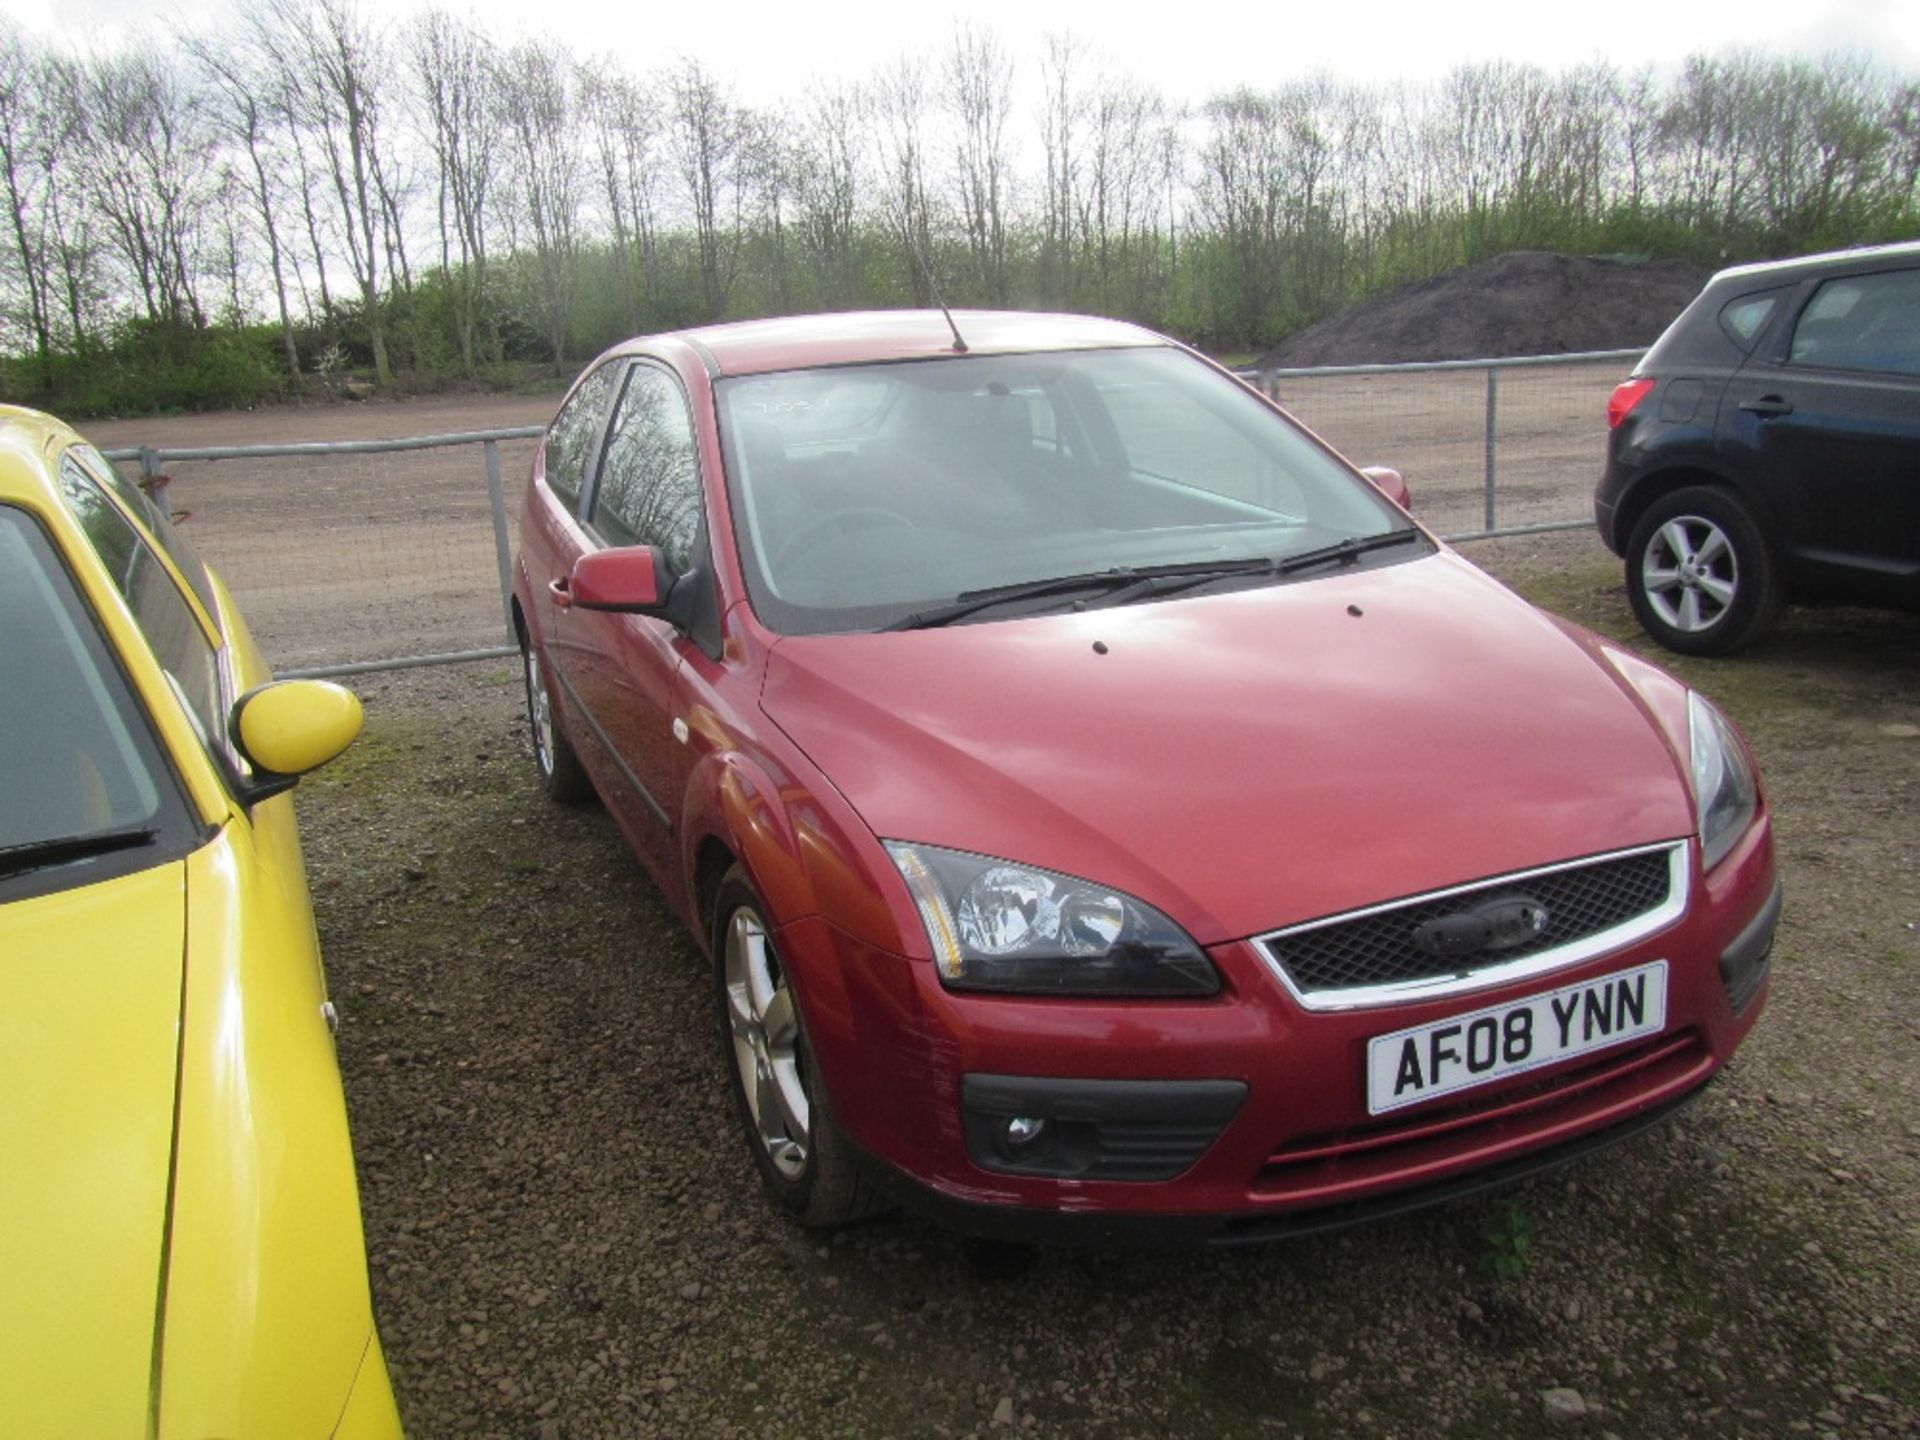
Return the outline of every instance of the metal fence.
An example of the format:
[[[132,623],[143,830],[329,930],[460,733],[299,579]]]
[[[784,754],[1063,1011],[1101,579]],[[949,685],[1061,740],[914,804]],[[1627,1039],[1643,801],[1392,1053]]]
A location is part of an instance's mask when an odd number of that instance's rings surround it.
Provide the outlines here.
[[[522,426],[396,439],[254,445],[114,448],[102,452],[117,462],[137,464],[142,480],[180,520],[180,529],[232,590],[265,654],[282,676],[338,675],[504,656],[513,653],[507,607],[523,477],[542,426]],[[321,460],[303,470],[288,463]]]
[[[1267,370],[1242,372],[1357,464],[1394,466],[1408,481],[1416,515],[1451,541],[1583,528],[1592,524],[1591,494],[1604,460],[1606,397],[1644,352],[1638,349],[1507,359]]]
[[[182,531],[231,587],[265,653],[282,675],[337,675],[511,655],[511,628],[503,634],[521,491],[540,426],[522,426],[392,440],[108,449],[109,458],[134,465],[182,520]],[[1515,359],[1242,372],[1357,463],[1393,465],[1407,478],[1416,512],[1429,526],[1456,541],[1590,526],[1590,496],[1602,461],[1606,395],[1642,352],[1633,350]]]

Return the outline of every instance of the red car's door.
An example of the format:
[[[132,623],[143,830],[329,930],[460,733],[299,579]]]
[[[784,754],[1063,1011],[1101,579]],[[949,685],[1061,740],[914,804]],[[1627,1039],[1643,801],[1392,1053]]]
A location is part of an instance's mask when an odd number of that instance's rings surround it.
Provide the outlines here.
[[[647,616],[589,611],[570,605],[557,618],[569,685],[596,743],[609,757],[613,774],[596,773],[628,838],[670,895],[677,887],[673,837],[684,765],[678,672],[691,642],[669,622]],[[677,379],[664,368],[643,361],[633,364],[617,402],[585,509],[590,540],[607,546],[650,545],[676,574],[688,567],[700,525],[700,486],[690,407]]]

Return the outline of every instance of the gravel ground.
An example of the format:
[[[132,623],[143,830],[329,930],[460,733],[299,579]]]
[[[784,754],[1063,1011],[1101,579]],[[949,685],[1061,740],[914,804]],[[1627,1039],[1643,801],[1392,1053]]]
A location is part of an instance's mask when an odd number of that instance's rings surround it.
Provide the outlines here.
[[[894,1214],[827,1238],[797,1231],[764,1201],[726,1095],[702,965],[599,808],[555,809],[540,798],[526,753],[517,671],[490,663],[365,679],[368,731],[351,752],[298,790],[323,946],[344,1019],[339,1045],[355,1130],[376,1306],[404,1417],[413,1436],[1150,1436],[1920,1435],[1920,1018],[1920,619],[1854,612],[1794,613],[1776,640],[1747,660],[1675,666],[1725,705],[1755,741],[1771,790],[1789,900],[1768,1012],[1726,1075],[1679,1121],[1584,1164],[1496,1196],[1336,1235],[1229,1254],[1029,1252],[975,1246],[916,1218]],[[1614,565],[1586,536],[1471,546],[1471,555],[1544,604],[1635,642]]]

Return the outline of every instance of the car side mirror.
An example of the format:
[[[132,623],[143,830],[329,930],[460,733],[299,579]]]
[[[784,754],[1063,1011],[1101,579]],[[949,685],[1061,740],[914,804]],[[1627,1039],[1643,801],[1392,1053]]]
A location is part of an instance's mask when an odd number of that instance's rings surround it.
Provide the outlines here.
[[[1411,510],[1411,501],[1409,491],[1404,479],[1399,470],[1383,466],[1362,467],[1361,472],[1378,490],[1402,509]]]
[[[645,545],[606,549],[585,554],[574,563],[566,590],[572,606],[594,611],[664,615],[665,598],[671,590],[673,577],[666,572],[662,557],[651,547]]]
[[[337,757],[360,733],[364,715],[358,696],[341,685],[319,680],[291,680],[268,684],[241,697],[234,707],[231,726],[234,741],[257,773],[246,794],[250,803],[290,789],[297,778]]]

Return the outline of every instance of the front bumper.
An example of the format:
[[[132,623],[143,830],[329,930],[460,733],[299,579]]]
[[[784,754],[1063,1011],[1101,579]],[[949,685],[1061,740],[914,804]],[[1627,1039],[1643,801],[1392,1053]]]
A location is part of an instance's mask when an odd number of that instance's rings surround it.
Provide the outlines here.
[[[841,1125],[895,1193],[979,1231],[1111,1241],[1192,1240],[1226,1243],[1300,1233],[1436,1203],[1554,1166],[1643,1129],[1697,1094],[1728,1059],[1764,1007],[1766,945],[1779,913],[1770,838],[1764,819],[1709,876],[1693,876],[1686,913],[1656,934],[1549,974],[1468,994],[1365,1009],[1307,1012],[1287,994],[1249,942],[1210,947],[1223,987],[1214,998],[1173,1002],[993,996],[944,990],[930,965],[866,947],[816,916],[783,928],[779,941],[800,986],[818,1063]],[[1366,1063],[1368,1040],[1657,961],[1668,962],[1667,1025],[1657,1034],[1378,1116],[1367,1110]],[[1008,1143],[1007,1123],[1018,1116],[1020,1133],[1051,1137],[1031,1149]]]
[[[871,1155],[862,1156],[872,1182],[891,1199],[965,1233],[1009,1242],[1084,1247],[1175,1248],[1240,1246],[1296,1238],[1381,1221],[1512,1185],[1590,1156],[1660,1125],[1697,1098],[1709,1081],[1605,1128],[1466,1173],[1344,1204],[1312,1209],[1247,1210],[1227,1214],[1095,1212],[975,1203],[927,1186]]]

